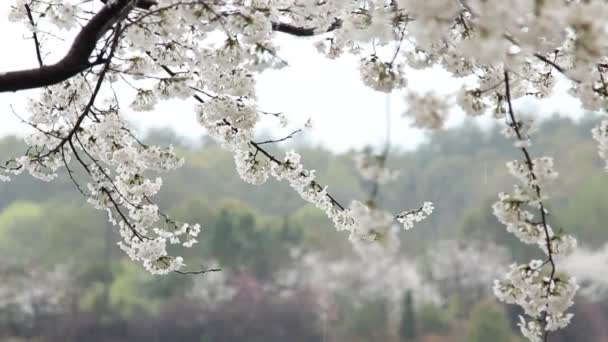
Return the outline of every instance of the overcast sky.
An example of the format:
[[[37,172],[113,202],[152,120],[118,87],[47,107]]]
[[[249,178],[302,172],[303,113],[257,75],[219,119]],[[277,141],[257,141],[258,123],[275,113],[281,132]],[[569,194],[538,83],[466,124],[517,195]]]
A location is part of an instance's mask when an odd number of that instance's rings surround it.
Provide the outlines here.
[[[337,151],[358,148],[370,144],[379,146],[385,139],[385,115],[388,102],[391,115],[391,138],[394,144],[410,149],[424,140],[424,132],[409,127],[409,122],[401,116],[407,107],[403,100],[403,92],[394,92],[390,95],[373,91],[362,84],[357,67],[358,58],[350,56],[331,61],[317,53],[309,40],[279,36],[280,56],[289,62],[289,67],[266,72],[258,77],[258,88],[259,108],[264,111],[285,113],[292,125],[281,131],[272,118],[264,119],[259,130],[271,129],[277,137],[283,135],[300,126],[309,118],[314,122],[314,129],[306,133],[306,139],[321,143]],[[205,132],[197,122],[193,109],[193,101],[172,101],[158,106],[154,112],[138,113],[127,113],[127,117],[142,132],[152,128],[170,128],[185,138],[198,140]],[[2,45],[11,48],[3,52],[0,58],[0,72],[37,66],[34,45],[21,25],[10,23],[3,18],[0,22]],[[516,109],[546,117],[555,112],[565,115],[580,116],[581,111],[578,102],[566,94],[565,81],[559,85],[552,99],[541,102],[530,98],[516,103]],[[0,93],[0,135],[22,133],[26,128],[11,111],[11,106],[22,116],[28,117],[24,109],[27,96],[36,92]],[[407,73],[409,88],[418,91],[433,90],[442,94],[448,94],[458,89],[460,81],[451,77],[441,69],[420,71],[411,71]],[[53,49],[47,60],[51,62],[67,51],[73,34],[66,32],[64,41],[49,41],[45,46]],[[456,110],[451,116],[447,126],[455,126],[462,122],[464,115]],[[0,17],[6,18],[11,1],[1,1],[0,6]],[[480,118],[479,122],[486,126],[492,122],[492,118]]]

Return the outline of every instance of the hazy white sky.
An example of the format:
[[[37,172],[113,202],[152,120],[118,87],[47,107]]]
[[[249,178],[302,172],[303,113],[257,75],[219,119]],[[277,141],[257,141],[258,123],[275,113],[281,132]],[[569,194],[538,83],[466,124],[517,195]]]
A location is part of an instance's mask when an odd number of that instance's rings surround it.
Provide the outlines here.
[[[314,129],[306,133],[307,139],[327,145],[338,151],[361,147],[368,144],[378,145],[385,140],[386,103],[390,101],[392,142],[405,148],[413,148],[423,140],[424,135],[422,131],[408,127],[408,121],[401,116],[407,107],[403,100],[403,92],[394,92],[390,96],[367,88],[360,82],[356,57],[349,56],[335,60],[330,60],[317,53],[309,40],[280,36],[279,41],[281,57],[289,62],[289,66],[279,70],[268,71],[258,77],[259,108],[264,111],[285,113],[292,125],[281,131],[273,118],[264,119],[259,130],[271,129],[277,137],[287,134],[294,128],[302,125],[309,117],[314,122]],[[192,139],[197,139],[204,134],[204,129],[197,123],[193,109],[193,101],[172,101],[158,106],[154,112],[138,113],[127,113],[127,117],[142,131],[152,128],[171,128],[180,135]],[[2,1],[0,7],[0,29],[3,46],[9,46],[0,59],[0,72],[37,66],[34,47],[27,31],[20,25],[8,22],[6,17],[11,1]],[[565,115],[580,115],[581,111],[578,102],[566,94],[565,84],[561,83],[552,98],[541,102],[530,98],[519,102],[516,107],[527,112],[546,116],[555,112]],[[27,129],[11,111],[11,106],[22,116],[28,117],[24,107],[28,95],[35,94],[35,90],[26,92],[0,94],[0,134],[23,133]],[[422,92],[432,90],[444,94],[457,91],[460,82],[441,70],[435,70],[412,71],[407,74],[409,88]],[[72,34],[66,33],[65,42],[49,41],[46,46],[53,50],[48,60],[63,55],[70,43]],[[458,125],[465,115],[455,110],[448,122],[448,126]],[[481,117],[480,122],[487,125],[494,119]]]

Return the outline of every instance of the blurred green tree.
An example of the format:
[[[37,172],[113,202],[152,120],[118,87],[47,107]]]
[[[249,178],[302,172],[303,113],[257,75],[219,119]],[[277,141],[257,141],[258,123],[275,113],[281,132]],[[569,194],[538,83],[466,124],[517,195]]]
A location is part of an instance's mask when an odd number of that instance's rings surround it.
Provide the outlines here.
[[[477,304],[473,309],[466,327],[466,342],[508,342],[512,341],[513,333],[510,326],[510,322],[506,312],[502,306],[494,301],[486,300]]]
[[[416,320],[412,292],[411,290],[407,290],[403,296],[402,311],[400,325],[400,336],[403,341],[411,341],[415,340],[416,336]]]

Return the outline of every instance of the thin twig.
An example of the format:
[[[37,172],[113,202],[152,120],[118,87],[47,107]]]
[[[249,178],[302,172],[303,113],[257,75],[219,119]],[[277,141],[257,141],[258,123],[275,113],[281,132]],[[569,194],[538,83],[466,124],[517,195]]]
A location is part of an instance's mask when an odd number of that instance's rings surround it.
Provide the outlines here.
[[[195,275],[222,271],[220,268],[212,268],[214,269],[209,269],[197,271],[180,271],[178,270],[174,271],[175,273],[183,275]]]
[[[276,143],[285,141],[294,137],[294,136],[302,131],[302,129],[298,129],[296,130],[295,130],[288,135],[282,138],[274,140],[268,140],[260,142],[256,142],[257,145],[261,145],[265,144]]]

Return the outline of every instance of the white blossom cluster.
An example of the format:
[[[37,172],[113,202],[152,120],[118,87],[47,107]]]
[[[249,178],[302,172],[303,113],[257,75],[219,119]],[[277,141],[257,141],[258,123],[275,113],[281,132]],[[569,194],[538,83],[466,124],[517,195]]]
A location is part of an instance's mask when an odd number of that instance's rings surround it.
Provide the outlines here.
[[[397,219],[402,225],[405,230],[413,229],[414,223],[419,222],[427,218],[433,212],[434,208],[433,204],[430,202],[424,202],[422,207],[416,210],[412,211],[405,211],[397,215]]]
[[[444,125],[449,109],[449,103],[438,95],[431,92],[424,94],[420,94],[413,92],[409,92],[406,97],[406,101],[408,105],[408,109],[405,114],[414,118],[414,126],[419,128],[436,129],[440,128]]]
[[[540,158],[536,158],[532,160],[532,170],[530,171],[527,161],[521,161],[515,160],[507,163],[507,168],[512,175],[529,188],[540,187],[549,183],[557,178],[558,174],[554,169],[554,162],[552,157],[542,157]]]
[[[377,182],[380,186],[397,179],[399,175],[399,170],[392,170],[384,166],[385,162],[385,157],[381,155],[375,155],[366,151],[362,153],[358,153],[353,156],[354,165],[361,177],[368,181]]]
[[[463,111],[469,115],[475,116],[483,114],[487,109],[488,105],[486,100],[485,102],[481,92],[477,89],[470,90],[465,87],[462,87],[457,95],[457,102],[459,106],[463,109]]]
[[[520,265],[514,264],[510,266],[510,270],[502,281],[495,280],[494,292],[500,300],[510,304],[516,304],[522,307],[526,315],[531,316],[532,320],[527,320],[521,316],[519,325],[524,336],[533,341],[542,341],[543,334],[547,331],[553,331],[563,328],[569,324],[574,314],[564,312],[573,304],[573,299],[578,287],[574,278],[564,274],[559,274],[551,276],[543,272],[544,261],[534,260],[528,264]]]
[[[502,130],[502,134],[506,137],[510,139],[515,139],[514,146],[518,148],[526,147],[530,147],[531,145],[530,135],[536,131],[537,127],[537,122],[533,120],[520,120],[517,124],[517,126],[512,125],[508,125]],[[544,163],[553,163],[553,160],[542,160],[537,163],[539,164]]]
[[[390,93],[394,89],[405,87],[407,83],[398,66],[396,66],[388,62],[382,62],[377,56],[373,55],[362,60],[360,67],[360,72],[363,83],[373,89],[382,92]]]
[[[357,201],[352,201],[350,208],[353,219],[356,224],[351,231],[350,239],[356,249],[362,254],[380,253],[381,254],[394,252],[398,249],[400,242],[393,216],[388,212]]]
[[[420,209],[411,213],[407,212],[394,216],[387,211],[377,207],[378,194],[381,186],[396,180],[399,172],[393,171],[386,167],[390,146],[390,136],[388,136],[381,154],[374,154],[371,149],[366,149],[362,152],[354,155],[353,160],[356,168],[362,178],[370,183],[371,187],[370,196],[366,202],[352,201],[349,210],[354,223],[351,230],[350,239],[357,251],[363,255],[380,255],[396,252],[400,244],[397,225],[394,224],[396,220],[401,223],[408,221],[406,229],[413,228],[413,221],[421,221],[426,217],[418,213],[423,209],[430,214],[432,210],[432,204],[427,203]]]

